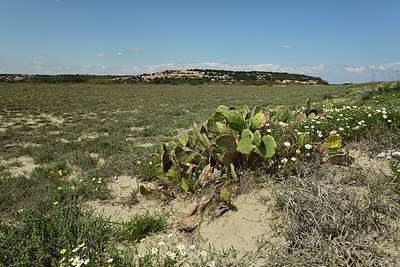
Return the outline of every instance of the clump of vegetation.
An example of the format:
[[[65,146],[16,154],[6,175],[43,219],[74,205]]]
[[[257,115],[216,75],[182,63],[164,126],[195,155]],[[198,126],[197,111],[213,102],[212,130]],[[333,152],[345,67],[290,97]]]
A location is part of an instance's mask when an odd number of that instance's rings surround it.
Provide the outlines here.
[[[147,210],[143,215],[137,215],[127,222],[124,222],[122,228],[119,232],[119,236],[123,239],[133,243],[139,241],[147,235],[158,231],[162,229],[165,224],[166,220],[165,216],[158,215],[154,216],[150,215]]]

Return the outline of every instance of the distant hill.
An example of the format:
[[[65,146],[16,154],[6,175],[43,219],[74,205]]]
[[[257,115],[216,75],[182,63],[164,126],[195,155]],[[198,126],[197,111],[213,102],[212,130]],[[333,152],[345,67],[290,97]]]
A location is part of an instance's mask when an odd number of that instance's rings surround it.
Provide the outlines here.
[[[70,74],[56,75],[36,75],[14,74],[0,74],[0,82],[29,82],[52,83],[66,83],[70,82],[75,83],[87,82],[92,83],[131,83],[140,82],[162,84],[160,83],[178,84],[183,83],[198,84],[206,82],[208,83],[213,82],[228,84],[240,83],[258,85],[287,84],[293,83],[296,84],[329,84],[319,77],[310,76],[302,74],[292,74],[284,72],[244,71],[215,70],[209,69],[189,69],[187,70],[168,70],[151,74],[131,75],[119,76],[121,75],[82,75],[78,74],[74,75]]]
[[[231,71],[227,70],[197,69],[189,69],[187,70],[168,70],[151,74],[145,74],[134,76],[138,80],[144,81],[171,80],[195,80],[229,82],[260,83],[288,83],[311,84],[328,84],[319,77],[310,76],[301,74],[293,74],[277,72],[251,71]]]

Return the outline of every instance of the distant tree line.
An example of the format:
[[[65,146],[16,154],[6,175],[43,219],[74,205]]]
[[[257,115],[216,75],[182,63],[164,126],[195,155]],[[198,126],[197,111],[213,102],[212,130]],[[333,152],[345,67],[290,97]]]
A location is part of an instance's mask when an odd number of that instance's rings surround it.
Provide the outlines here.
[[[51,75],[36,75],[14,74],[0,74],[0,82],[20,82],[43,83],[92,83],[99,84],[122,83],[141,83],[168,84],[177,85],[182,84],[199,85],[205,83],[214,83],[233,84],[237,83],[249,85],[271,85],[285,81],[289,81],[301,83],[314,82],[317,84],[329,84],[319,77],[315,77],[302,74],[294,74],[275,72],[247,71],[236,71],[216,70],[208,69],[204,70],[198,69],[191,69],[190,71],[197,71],[205,74],[200,77],[189,77],[171,76],[159,78],[157,77],[149,79],[149,74],[136,75],[130,76],[108,75],[91,75],[73,74]],[[168,70],[161,73],[170,74],[177,71]]]

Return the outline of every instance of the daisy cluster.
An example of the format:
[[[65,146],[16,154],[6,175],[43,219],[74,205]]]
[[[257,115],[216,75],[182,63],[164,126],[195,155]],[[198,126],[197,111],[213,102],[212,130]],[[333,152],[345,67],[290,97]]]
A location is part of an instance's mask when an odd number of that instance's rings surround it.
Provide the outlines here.
[[[139,263],[145,258],[151,258],[156,257],[160,259],[168,261],[170,260],[175,263],[179,263],[179,266],[183,266],[187,267],[191,266],[191,259],[199,258],[202,263],[206,263],[206,266],[216,266],[216,262],[212,260],[208,260],[208,255],[207,251],[203,250],[199,250],[195,244],[185,245],[184,243],[178,242],[179,243],[172,242],[173,234],[167,235],[168,241],[159,241],[156,246],[147,246],[147,253],[141,252],[138,253],[137,256]],[[146,239],[144,238],[140,240],[140,243],[145,243]],[[165,238],[161,234],[158,238],[162,240]],[[169,244],[167,247],[166,242]]]
[[[83,265],[87,265],[89,262],[90,261],[89,258],[85,259],[86,258],[82,258],[78,255],[76,255],[72,257],[67,261],[65,256],[59,261],[60,267],[67,266],[74,266],[79,267]],[[80,249],[81,253],[85,254],[84,251],[87,247],[86,248],[85,243],[82,243],[72,250],[72,251],[75,255]],[[60,250],[60,254],[63,255],[68,251],[65,248]]]
[[[64,248],[60,250],[60,254],[64,257],[59,261],[59,266],[62,267],[70,266],[79,267],[87,265],[90,261],[85,252],[86,252],[87,247],[86,247],[84,242],[83,242],[75,248],[71,250],[70,254],[69,252],[68,254],[68,250]],[[113,259],[112,258],[108,258],[105,263],[112,263]],[[66,257],[67,253],[70,257]]]
[[[400,157],[400,151],[390,150],[386,151],[388,152],[382,152],[377,155],[378,158],[385,159],[391,159],[393,157]]]

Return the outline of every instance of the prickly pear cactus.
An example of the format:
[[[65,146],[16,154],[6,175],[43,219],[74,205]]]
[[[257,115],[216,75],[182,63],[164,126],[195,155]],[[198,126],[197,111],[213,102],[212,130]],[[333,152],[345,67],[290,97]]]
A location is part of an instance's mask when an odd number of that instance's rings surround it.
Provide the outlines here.
[[[252,117],[251,120],[251,128],[256,130],[262,128],[266,123],[266,119],[264,114],[262,113],[258,113]]]
[[[241,139],[238,144],[237,149],[237,151],[243,154],[250,154],[253,149],[253,134],[250,130],[246,129],[242,131]]]
[[[170,156],[170,152],[166,145],[164,144],[162,147],[163,153],[162,151],[161,160],[162,166],[164,173],[167,173],[169,170],[173,165],[173,161],[172,161]]]
[[[181,165],[185,165],[191,162],[191,157],[184,151],[182,147],[178,146],[177,146],[174,151],[175,152],[175,156],[178,161],[180,164]]]
[[[242,109],[242,111],[245,117],[250,111],[249,108],[247,105],[244,105]]]
[[[181,142],[182,146],[187,146],[187,145],[189,141],[189,134],[187,130],[182,128],[178,130],[177,134],[177,138],[180,144]]]
[[[258,105],[253,108],[251,117],[254,117],[256,114],[261,113],[262,113],[262,109],[261,106]]]
[[[235,137],[231,135],[226,134],[218,137],[215,141],[217,145],[229,148],[230,149],[235,149],[237,146],[236,139]]]
[[[238,111],[234,110],[231,110],[227,112],[227,114],[226,118],[228,126],[232,129],[239,132],[243,131],[246,127],[246,125],[245,121],[243,117]]]
[[[262,137],[262,141],[260,145],[255,147],[256,151],[262,156],[265,158],[271,158],[275,155],[275,151],[276,145],[275,141],[273,137],[269,135],[267,135]]]
[[[206,125],[207,130],[212,133],[219,133],[220,131],[217,125],[215,120],[211,118],[207,120]]]
[[[229,110],[229,108],[223,105],[219,105],[221,106],[218,106],[214,114],[213,115],[213,119],[217,122],[225,122],[226,120],[227,114]]]
[[[276,116],[280,122],[281,121],[286,122],[289,118],[290,113],[289,109],[285,106],[277,106],[275,109]]]
[[[256,130],[254,133],[254,137],[253,139],[254,143],[256,146],[260,146],[262,142],[262,138],[259,130]]]
[[[341,148],[342,146],[342,140],[340,136],[338,135],[331,135],[324,141],[323,145],[327,150],[329,152],[333,152]]]

